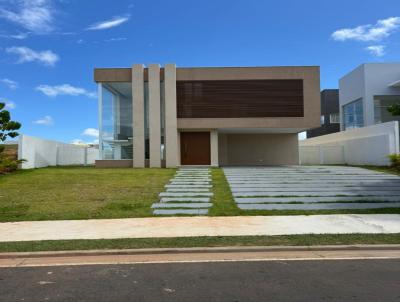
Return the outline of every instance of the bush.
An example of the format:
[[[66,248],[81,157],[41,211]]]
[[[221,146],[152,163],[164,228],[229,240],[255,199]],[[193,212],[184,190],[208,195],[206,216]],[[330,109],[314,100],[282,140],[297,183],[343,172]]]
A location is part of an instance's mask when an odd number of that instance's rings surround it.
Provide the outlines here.
[[[9,157],[3,154],[0,154],[0,174],[3,174],[12,172],[18,169],[19,164],[20,164],[26,160],[17,160]]]
[[[391,154],[388,156],[391,162],[391,166],[399,170],[400,170],[400,154]]]

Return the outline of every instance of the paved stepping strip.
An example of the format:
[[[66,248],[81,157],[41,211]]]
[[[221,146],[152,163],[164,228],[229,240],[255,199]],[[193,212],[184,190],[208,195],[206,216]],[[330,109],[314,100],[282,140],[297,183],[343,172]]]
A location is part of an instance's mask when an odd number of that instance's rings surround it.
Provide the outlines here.
[[[400,208],[400,177],[361,168],[347,167],[314,166],[312,167],[288,166],[284,167],[224,168],[224,172],[230,186],[235,201],[240,209],[247,210],[326,210],[392,208]]]
[[[213,195],[211,191],[212,185],[211,171],[207,168],[181,168],[176,173],[173,179],[164,187],[167,189],[159,194],[160,200],[152,204],[153,214],[156,215],[207,215],[210,207],[212,206],[211,199]]]

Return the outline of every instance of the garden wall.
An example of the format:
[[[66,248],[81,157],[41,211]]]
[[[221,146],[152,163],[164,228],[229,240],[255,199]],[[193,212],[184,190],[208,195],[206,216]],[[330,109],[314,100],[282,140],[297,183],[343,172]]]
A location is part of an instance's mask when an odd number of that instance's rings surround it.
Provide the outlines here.
[[[55,141],[45,140],[40,138],[24,135],[19,136],[18,158],[27,160],[21,166],[22,169],[27,169],[51,166],[82,165],[91,165],[95,163],[95,160],[99,158],[99,150],[95,148],[63,143]]]
[[[391,164],[387,156],[394,153],[399,153],[399,123],[396,121],[366,127],[349,130],[327,135],[317,137],[300,141],[299,145],[300,163],[304,165],[327,164],[371,165],[386,166]]]

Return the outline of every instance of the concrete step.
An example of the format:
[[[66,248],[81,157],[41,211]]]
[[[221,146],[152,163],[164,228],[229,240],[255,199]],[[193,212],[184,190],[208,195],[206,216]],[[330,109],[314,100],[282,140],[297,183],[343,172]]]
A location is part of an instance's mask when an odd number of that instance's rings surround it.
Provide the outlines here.
[[[315,203],[311,204],[238,204],[238,207],[243,210],[332,210],[355,209],[366,209],[389,208],[400,208],[400,203]]]
[[[212,203],[154,203],[152,206],[152,208],[210,208],[212,205]]]
[[[156,209],[152,211],[154,215],[207,215],[208,213],[208,209]]]
[[[288,192],[274,191],[264,191],[262,192],[234,192],[232,193],[234,197],[252,197],[285,196],[291,197],[298,196],[304,196],[302,197],[312,196],[358,196],[400,196],[400,193],[393,194],[393,192],[379,191],[371,191],[353,192],[345,191],[337,192],[339,191],[327,192],[315,192],[311,191],[305,192],[292,191]]]
[[[213,193],[209,192],[170,192],[163,192],[158,195],[161,197],[207,197],[205,196],[209,197],[213,196]]]
[[[211,191],[207,188],[182,188],[169,188],[165,191],[170,192],[208,192]]]
[[[160,199],[161,204],[162,203],[177,202],[194,202],[192,203],[206,202],[206,203],[210,201],[210,198],[208,197],[164,197]]]
[[[246,197],[242,198],[238,197],[234,198],[236,203],[286,203],[295,202],[316,203],[321,202],[319,203],[326,202],[346,202],[359,201],[382,202],[400,202],[400,196],[396,197],[388,196],[369,196],[359,197],[351,196],[349,197],[250,197],[246,198]]]

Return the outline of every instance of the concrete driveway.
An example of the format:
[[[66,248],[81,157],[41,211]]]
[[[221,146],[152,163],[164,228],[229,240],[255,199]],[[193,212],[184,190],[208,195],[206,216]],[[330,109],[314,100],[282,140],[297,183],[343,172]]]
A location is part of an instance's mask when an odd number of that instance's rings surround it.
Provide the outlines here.
[[[224,172],[228,181],[235,200],[239,208],[246,210],[332,210],[355,209],[400,208],[400,177],[397,176],[355,167],[335,166],[289,166],[287,167],[238,167],[224,168]]]

